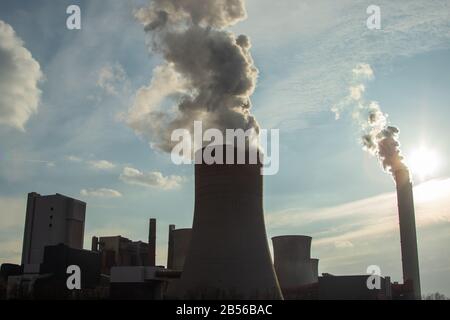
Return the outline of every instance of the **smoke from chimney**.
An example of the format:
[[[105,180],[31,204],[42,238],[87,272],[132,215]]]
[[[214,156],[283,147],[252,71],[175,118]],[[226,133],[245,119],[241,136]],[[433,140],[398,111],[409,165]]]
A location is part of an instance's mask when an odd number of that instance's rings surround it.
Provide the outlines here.
[[[356,66],[352,71],[352,82],[349,88],[349,95],[332,107],[332,111],[336,114],[336,119],[340,118],[343,112],[349,111],[361,131],[361,142],[363,149],[378,157],[379,160],[384,170],[391,174],[400,169],[407,169],[400,151],[399,134],[399,129],[388,124],[388,115],[383,112],[376,101],[365,102],[363,95],[365,90],[365,82],[372,79],[374,75],[371,65],[362,63]]]
[[[251,105],[250,98],[254,91],[258,74],[250,53],[250,39],[244,35],[236,36],[225,29],[246,18],[244,0],[152,0],[149,5],[136,11],[135,16],[144,26],[149,35],[151,51],[160,55],[164,60],[162,64],[154,69],[153,77],[149,86],[141,88],[136,95],[134,103],[126,116],[126,122],[136,133],[150,140],[153,147],[169,152],[173,146],[170,137],[174,129],[187,129],[192,132],[194,120],[202,120],[204,129],[215,128],[223,131],[227,129],[253,129],[258,132],[259,126],[250,112]]]
[[[400,149],[400,145],[398,136],[400,132],[398,128],[388,125],[388,116],[382,112],[377,102],[373,101],[368,103],[362,98],[365,90],[365,81],[373,79],[373,71],[369,64],[359,64],[352,70],[353,76],[352,83],[349,89],[350,94],[343,100],[331,108],[336,115],[336,119],[340,118],[342,112],[349,110],[361,131],[361,140],[364,149],[377,157],[385,171],[391,174],[396,184],[399,219],[403,275],[404,283],[408,289],[407,299],[421,299],[419,266],[413,193],[411,178]]]

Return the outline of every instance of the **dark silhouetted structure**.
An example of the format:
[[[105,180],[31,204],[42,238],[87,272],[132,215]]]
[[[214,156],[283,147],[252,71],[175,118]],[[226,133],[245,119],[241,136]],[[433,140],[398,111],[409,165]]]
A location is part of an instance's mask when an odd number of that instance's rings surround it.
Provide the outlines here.
[[[421,299],[420,277],[416,230],[415,215],[413,193],[412,184],[410,178],[409,172],[406,168],[398,170],[394,173],[396,183],[398,204],[399,222],[403,273],[404,285],[410,289],[410,293],[405,295],[407,299]]]
[[[29,269],[29,266],[38,266],[42,261],[45,247],[51,245],[64,244],[71,248],[79,249],[83,248],[84,227],[86,206],[84,202],[58,194],[53,195],[43,196],[33,192],[28,194],[24,235],[22,255],[22,265],[25,265],[25,269]]]
[[[169,287],[169,298],[216,299],[278,299],[282,298],[270,256],[265,228],[263,212],[263,177],[260,172],[261,164],[248,164],[248,153],[246,151],[247,164],[213,164],[199,163],[195,165],[195,208],[191,243],[180,280]],[[221,146],[224,155],[234,151],[236,160],[237,150],[229,146]]]
[[[285,299],[297,299],[298,297],[297,291],[301,292],[302,287],[317,282],[318,280],[317,267],[318,261],[317,259],[311,260],[311,242],[312,238],[308,236],[298,235],[286,235],[284,236],[277,236],[272,238],[274,255],[274,266],[283,295]]]
[[[175,229],[169,230],[170,234],[169,237],[171,243],[169,246],[168,257],[168,261],[167,268],[173,270],[177,270],[181,271],[183,268],[190,244],[191,240],[192,230],[193,229],[186,228],[182,229]]]

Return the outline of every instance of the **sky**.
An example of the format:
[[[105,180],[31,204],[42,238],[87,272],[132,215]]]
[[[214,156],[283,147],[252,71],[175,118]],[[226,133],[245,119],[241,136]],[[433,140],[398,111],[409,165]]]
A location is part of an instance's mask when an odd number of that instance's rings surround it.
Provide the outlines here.
[[[364,274],[369,265],[379,265],[383,274],[401,283],[400,241],[393,180],[381,167],[376,158],[363,150],[358,140],[360,131],[349,113],[336,120],[331,108],[348,96],[354,67],[362,63],[371,65],[374,77],[365,84],[364,99],[378,103],[392,124],[400,128],[401,149],[408,163],[417,163],[421,155],[435,153],[434,157],[417,166],[414,176],[419,255],[423,293],[440,292],[450,296],[450,209],[449,127],[447,123],[450,115],[450,1],[376,1],[381,10],[381,30],[368,30],[366,9],[373,1],[342,1],[246,0],[247,19],[229,28],[234,33],[247,35],[252,42],[251,53],[259,73],[257,85],[252,98],[252,112],[262,128],[280,130],[280,170],[276,175],[264,177],[264,205],[268,237],[287,234],[312,235],[312,255],[320,259],[319,271],[335,274]],[[0,174],[0,262],[20,262],[27,192],[45,194],[61,193],[87,202],[85,247],[89,249],[91,236],[121,235],[136,240],[147,240],[148,217],[158,218],[157,263],[166,265],[168,224],[176,224],[179,228],[192,226],[194,191],[193,166],[172,164],[170,155],[151,146],[148,139],[137,134],[122,118],[133,105],[137,92],[151,83],[154,68],[161,64],[161,57],[149,50],[149,37],[132,13],[147,1],[98,0],[94,1],[6,0],[0,2]],[[68,30],[66,8],[75,3],[81,8],[81,30]],[[436,169],[424,176],[423,171],[435,159]]]

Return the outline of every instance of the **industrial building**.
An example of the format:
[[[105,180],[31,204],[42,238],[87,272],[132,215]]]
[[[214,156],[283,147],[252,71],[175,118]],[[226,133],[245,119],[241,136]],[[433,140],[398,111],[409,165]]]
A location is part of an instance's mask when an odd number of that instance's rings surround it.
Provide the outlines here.
[[[150,266],[149,249],[149,244],[141,241],[133,241],[121,236],[107,236],[105,237],[93,237],[92,251],[99,252],[101,259],[101,270],[103,274],[110,274],[111,267],[118,266]]]
[[[40,271],[37,268],[43,260],[44,248],[51,245],[64,244],[71,248],[78,249],[83,249],[85,213],[87,204],[81,201],[58,194],[45,196],[35,193],[28,194],[23,244],[22,255],[22,264],[26,270]]]

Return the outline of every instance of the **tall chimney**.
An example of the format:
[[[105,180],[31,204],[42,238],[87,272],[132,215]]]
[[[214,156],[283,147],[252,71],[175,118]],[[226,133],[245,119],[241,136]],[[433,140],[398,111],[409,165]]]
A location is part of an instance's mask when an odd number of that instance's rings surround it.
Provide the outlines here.
[[[167,264],[167,269],[172,269],[173,267],[173,258],[174,248],[173,231],[174,231],[176,227],[174,224],[170,224],[172,225],[169,225],[168,245]]]
[[[263,213],[263,178],[261,174],[261,164],[248,164],[249,151],[245,151],[246,164],[212,164],[200,163],[195,165],[195,207],[191,242],[188,254],[186,258],[181,278],[168,289],[168,296],[180,299],[282,299],[281,294],[272,263],[268,246]],[[224,149],[224,155],[234,152],[236,161],[236,149],[227,145],[219,147]]]
[[[148,246],[148,250],[149,266],[155,266],[156,252],[156,219],[152,218],[149,221],[149,227]]]
[[[396,183],[399,218],[399,222],[401,246],[402,262],[404,284],[410,289],[410,294],[405,298],[412,299],[421,299],[421,293],[418,255],[416,231],[415,216],[413,193],[410,177],[408,170],[406,168],[395,171],[394,175]]]

